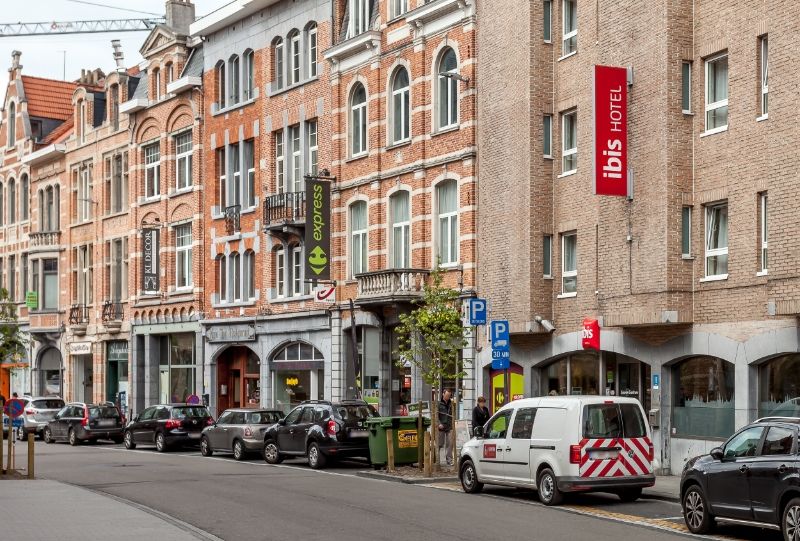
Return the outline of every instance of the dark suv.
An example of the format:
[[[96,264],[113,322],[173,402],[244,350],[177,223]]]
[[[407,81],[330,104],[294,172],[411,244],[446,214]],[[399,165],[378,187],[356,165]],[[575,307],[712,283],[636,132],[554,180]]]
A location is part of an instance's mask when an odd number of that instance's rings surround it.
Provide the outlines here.
[[[147,408],[137,416],[125,427],[124,436],[125,448],[134,449],[137,444],[155,445],[157,451],[165,453],[170,447],[190,444],[195,445],[199,443],[202,431],[205,427],[213,424],[213,420],[207,408],[201,405],[171,404],[151,406]]]
[[[118,443],[122,442],[123,421],[119,411],[115,406],[102,404],[68,403],[47,423],[43,430],[43,438],[46,443],[52,443],[59,440],[65,440],[74,446],[84,441],[96,441],[100,439],[107,439]]]
[[[723,446],[712,449],[710,454],[689,460],[683,470],[681,481],[681,500],[685,521],[691,533],[706,534],[719,522],[781,530],[785,539],[800,539],[800,458],[798,454],[798,433],[800,429],[800,418],[769,417],[758,420],[735,433]]]
[[[266,430],[264,440],[264,458],[267,463],[277,464],[287,457],[295,456],[306,457],[311,468],[319,469],[324,467],[328,459],[343,457],[360,457],[369,458],[367,419],[379,415],[372,406],[361,400],[347,400],[336,403],[325,401],[306,401],[294,409],[283,419]]]

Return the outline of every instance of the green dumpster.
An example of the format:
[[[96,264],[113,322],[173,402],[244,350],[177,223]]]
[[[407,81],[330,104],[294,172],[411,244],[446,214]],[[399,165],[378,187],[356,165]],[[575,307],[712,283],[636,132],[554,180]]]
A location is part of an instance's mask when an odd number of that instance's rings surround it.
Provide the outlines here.
[[[376,468],[388,464],[387,436],[385,432],[389,429],[393,429],[394,460],[396,466],[416,463],[418,459],[418,417],[399,416],[401,417],[376,417],[370,418],[366,421],[369,432],[369,442],[371,464]],[[429,418],[423,417],[423,432],[430,426],[431,422]]]

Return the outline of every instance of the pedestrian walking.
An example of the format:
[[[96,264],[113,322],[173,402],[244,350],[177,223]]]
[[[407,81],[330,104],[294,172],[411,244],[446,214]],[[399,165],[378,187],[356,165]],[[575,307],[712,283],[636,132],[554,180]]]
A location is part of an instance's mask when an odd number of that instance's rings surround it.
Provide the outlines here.
[[[481,396],[477,399],[477,404],[472,413],[472,426],[473,434],[475,428],[479,426],[483,426],[489,419],[490,416],[488,408],[486,406],[486,401],[485,397]]]
[[[448,465],[452,466],[453,462],[452,451],[452,442],[450,437],[450,433],[453,427],[453,420],[451,410],[451,390],[445,390],[442,394],[438,406],[438,439],[437,444],[441,458],[441,451],[444,447],[447,466]]]

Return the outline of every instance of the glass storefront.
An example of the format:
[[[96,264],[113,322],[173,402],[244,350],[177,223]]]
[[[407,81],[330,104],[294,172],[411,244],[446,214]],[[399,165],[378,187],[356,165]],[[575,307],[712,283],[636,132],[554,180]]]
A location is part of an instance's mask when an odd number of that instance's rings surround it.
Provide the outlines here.
[[[159,398],[161,403],[183,403],[190,395],[195,394],[196,357],[195,352],[195,333],[180,333],[158,337],[159,345],[160,376],[159,381]]]
[[[61,355],[58,349],[54,348],[49,348],[41,355],[39,365],[39,394],[43,396],[56,396],[63,397],[62,384],[62,364]]]
[[[294,342],[280,349],[272,358],[272,374],[274,407],[288,413],[291,409],[305,400],[324,400],[324,358],[318,350],[309,344],[301,342]]]
[[[734,365],[719,358],[707,356],[697,356],[682,361],[673,367],[674,395],[672,418],[673,435],[703,438],[725,438],[734,432]]]
[[[795,417],[800,416],[800,354],[789,354],[774,358],[766,362],[759,367],[759,416],[784,416]]]

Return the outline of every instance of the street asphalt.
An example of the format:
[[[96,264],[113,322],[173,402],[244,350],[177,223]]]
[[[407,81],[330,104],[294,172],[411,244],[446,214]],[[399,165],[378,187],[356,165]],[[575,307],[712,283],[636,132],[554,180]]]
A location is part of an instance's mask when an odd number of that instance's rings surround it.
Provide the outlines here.
[[[141,521],[164,526],[164,536],[146,536],[153,540],[168,539],[167,532],[204,539],[214,536],[226,540],[398,540],[405,541],[453,539],[483,541],[496,539],[625,541],[642,539],[657,541],[687,538],[678,503],[651,499],[623,505],[616,497],[597,494],[570,498],[562,508],[547,508],[538,503],[535,492],[489,487],[480,495],[465,495],[454,481],[425,485],[411,485],[357,477],[356,473],[367,468],[366,463],[342,463],[321,472],[310,470],[303,461],[288,461],[279,466],[267,465],[257,456],[238,463],[228,455],[201,456],[196,450],[179,450],[163,454],[141,447],[131,452],[118,445],[102,444],[75,446],[37,442],[36,478],[64,482],[93,496],[105,496],[136,508],[136,513],[116,524],[120,531],[137,526]],[[780,533],[744,528],[721,528],[716,538],[773,541],[781,540]],[[53,517],[46,509],[37,510],[36,503],[29,503],[24,510],[41,522]],[[0,481],[0,509],[10,496],[6,486],[26,481]],[[91,528],[92,509],[77,509],[75,518]],[[17,444],[18,467],[25,467],[26,444]],[[11,521],[28,521],[30,517],[11,513]],[[14,536],[14,540],[41,538],[33,535]],[[107,530],[97,531],[97,537],[109,537]],[[50,537],[69,541],[68,536]]]

